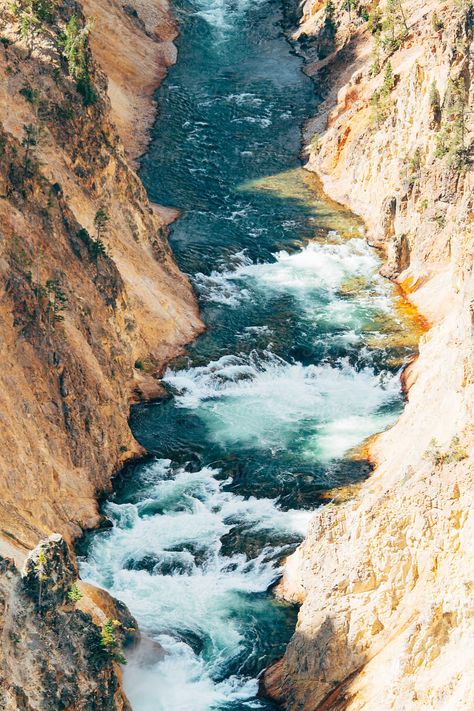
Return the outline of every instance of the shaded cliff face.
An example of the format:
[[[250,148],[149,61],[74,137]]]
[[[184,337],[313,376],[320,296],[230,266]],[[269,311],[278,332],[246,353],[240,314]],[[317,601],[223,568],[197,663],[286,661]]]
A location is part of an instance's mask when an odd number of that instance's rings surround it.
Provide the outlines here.
[[[155,376],[201,329],[194,296],[186,278],[178,271],[167,244],[166,227],[149,203],[144,188],[129,164],[143,149],[153,112],[150,95],[174,56],[172,51],[173,23],[165,6],[124,5],[110,1],[80,3],[19,0],[15,3],[0,2],[0,517],[0,709],[129,709],[121,687],[121,675],[110,634],[120,642],[131,622],[126,611],[108,595],[79,582],[81,593],[73,605],[68,596],[78,572],[64,540],[56,535],[29,555],[20,574],[27,550],[57,531],[70,543],[83,529],[100,523],[96,496],[110,487],[111,476],[124,462],[142,452],[127,427],[130,399],[155,396],[161,391]],[[107,623],[110,646],[104,648],[103,631]],[[95,16],[93,34],[84,13]]]
[[[266,673],[265,688],[286,709],[398,709],[471,708],[474,704],[472,677],[474,624],[472,614],[474,439],[473,265],[474,259],[472,142],[474,137],[473,93],[473,10],[469,3],[424,4],[413,1],[401,5],[405,15],[397,18],[394,45],[385,4],[381,4],[380,35],[371,35],[363,18],[348,15],[337,2],[330,23],[321,3],[307,2],[297,35],[308,59],[307,70],[326,86],[326,95],[318,116],[307,125],[308,167],[319,173],[329,194],[352,208],[366,220],[371,241],[386,252],[385,274],[397,280],[432,326],[420,342],[420,355],[405,374],[409,400],[398,424],[378,437],[371,449],[377,469],[351,500],[319,509],[304,544],[288,559],[279,594],[302,604],[297,629],[283,660]]]
[[[98,524],[96,494],[108,487],[112,472],[140,450],[128,430],[127,419],[130,396],[136,382],[157,391],[151,376],[198,331],[200,324],[190,286],[174,263],[166,241],[166,229],[153,212],[140,181],[128,165],[113,120],[119,110],[110,106],[106,78],[90,53],[87,39],[82,49],[87,67],[87,79],[72,76],[74,57],[66,58],[67,33],[77,18],[77,37],[88,35],[81,7],[73,2],[55,6],[30,35],[20,28],[28,16],[19,4],[16,13],[5,2],[1,6],[2,25],[0,109],[0,179],[1,363],[0,409],[2,420],[2,452],[0,456],[1,530],[6,540],[26,548],[36,544],[39,537],[57,530],[71,540],[82,528]],[[130,10],[122,10],[123,36],[141,30],[145,42],[153,43]],[[98,34],[103,27],[97,18]]]

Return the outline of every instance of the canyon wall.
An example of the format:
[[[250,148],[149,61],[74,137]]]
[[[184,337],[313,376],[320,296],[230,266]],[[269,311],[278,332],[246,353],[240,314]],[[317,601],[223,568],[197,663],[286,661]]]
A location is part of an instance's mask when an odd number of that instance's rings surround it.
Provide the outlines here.
[[[376,470],[346,503],[333,502],[317,511],[305,541],[288,560],[278,592],[285,599],[301,603],[297,628],[283,659],[267,671],[262,686],[286,710],[342,709],[376,711],[474,708],[474,571],[474,177],[472,168],[474,129],[474,8],[470,2],[425,3],[415,0],[373,3],[356,11],[354,3],[306,1],[294,38],[305,58],[305,67],[324,95],[317,115],[306,127],[308,168],[320,174],[327,193],[365,218],[369,241],[382,249],[385,256],[384,274],[397,281],[431,326],[422,338],[418,357],[404,373],[409,398],[400,420],[370,446]]]
[[[127,705],[120,690],[119,667],[111,657],[88,660],[85,645],[100,633],[89,612],[102,624],[92,590],[83,591],[91,610],[77,614],[68,608],[64,584],[50,609],[29,601],[24,589],[30,571],[22,570],[28,550],[55,533],[68,545],[85,529],[100,524],[97,496],[110,488],[111,476],[129,459],[142,453],[127,424],[130,401],[160,393],[157,378],[166,361],[178,353],[202,328],[191,286],[178,269],[167,245],[167,227],[150,201],[131,165],[146,145],[146,133],[153,116],[152,94],[174,57],[175,26],[166,2],[121,4],[112,0],[88,0],[83,5],[74,1],[20,0],[12,3],[0,0],[0,557],[0,708],[121,708]],[[76,662],[82,678],[72,680]]]

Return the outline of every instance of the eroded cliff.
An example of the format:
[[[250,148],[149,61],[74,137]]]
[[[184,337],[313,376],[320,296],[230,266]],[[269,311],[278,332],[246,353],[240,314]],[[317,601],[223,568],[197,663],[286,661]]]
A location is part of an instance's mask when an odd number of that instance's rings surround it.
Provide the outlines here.
[[[470,709],[474,707],[473,663],[474,517],[474,310],[474,206],[473,145],[474,9],[470,2],[422,3],[416,0],[375,3],[356,11],[356,3],[322,3],[308,0],[295,36],[307,60],[306,69],[326,91],[318,115],[307,125],[308,168],[319,173],[329,194],[365,218],[370,242],[382,248],[386,258],[384,273],[397,281],[431,325],[421,341],[418,357],[405,374],[409,400],[399,421],[370,446],[376,469],[349,501],[329,504],[316,513],[306,540],[288,560],[278,594],[302,604],[295,634],[282,661],[266,672],[265,688],[286,710],[345,709]]]
[[[141,453],[127,425],[130,400],[159,393],[155,374],[202,329],[191,287],[176,265],[167,244],[167,227],[152,207],[130,163],[145,147],[146,129],[153,116],[152,93],[174,56],[174,25],[166,4],[139,3],[122,5],[111,0],[50,2],[43,0],[0,2],[0,440],[0,589],[2,644],[0,652],[0,708],[121,708],[127,705],[120,690],[118,667],[85,662],[87,636],[97,634],[87,612],[65,618],[61,611],[65,595],[46,616],[29,604],[20,589],[23,584],[19,572],[28,550],[44,538],[59,532],[69,544],[82,530],[100,523],[97,495],[110,487],[111,476],[127,460]],[[75,653],[65,650],[61,672],[61,627],[71,624],[77,633]],[[18,614],[25,618],[25,632],[11,643],[9,619]],[[74,675],[75,654],[81,659],[81,680],[69,680],[67,669]],[[43,674],[55,679],[54,695]]]
[[[114,111],[108,98],[106,77],[94,62],[86,42],[88,85],[83,89],[65,57],[66,27],[76,17],[79,39],[88,30],[79,5],[54,5],[54,13],[33,35],[31,50],[21,31],[22,16],[10,15],[3,4],[3,45],[0,51],[1,90],[1,167],[2,371],[1,376],[2,452],[0,459],[2,534],[26,547],[36,544],[39,536],[59,531],[69,539],[98,520],[96,493],[107,488],[112,473],[139,450],[128,429],[127,417],[134,376],[141,380],[159,369],[201,328],[194,299],[186,278],[179,273],[167,246],[166,229],[153,212],[140,181],[125,160],[123,147],[113,123]],[[124,25],[132,21],[123,10]]]

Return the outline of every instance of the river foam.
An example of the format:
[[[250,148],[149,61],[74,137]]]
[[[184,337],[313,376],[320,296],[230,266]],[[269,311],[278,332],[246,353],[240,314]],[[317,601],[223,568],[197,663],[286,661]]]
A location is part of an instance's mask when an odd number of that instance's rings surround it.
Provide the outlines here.
[[[375,373],[370,367],[358,371],[345,360],[335,365],[325,364],[304,366],[300,363],[289,363],[269,352],[261,355],[254,351],[247,356],[228,355],[206,365],[177,371],[167,370],[162,381],[172,388],[177,408],[198,409],[200,416],[205,420],[211,436],[226,446],[256,446],[273,449],[295,446],[300,438],[304,447],[320,458],[342,457],[344,453],[386,422],[385,408],[399,398],[400,389],[399,377],[390,373]]]
[[[194,281],[207,331],[163,376],[170,398],[135,408],[131,420],[135,436],[156,458],[125,470],[103,510],[113,527],[90,536],[87,557],[81,563],[82,576],[105,587],[126,603],[139,622],[145,640],[137,649],[128,651],[123,683],[135,711],[237,711],[274,709],[270,702],[257,698],[258,674],[281,655],[295,627],[296,610],[273,599],[270,588],[279,576],[283,558],[301,541],[323,490],[363,479],[370,467],[347,452],[397,417],[401,402],[398,365],[387,365],[386,329],[397,328],[390,285],[378,275],[379,257],[366,243],[355,220],[322,199],[299,166],[300,126],[311,113],[314,87],[282,36],[280,6],[267,0],[176,0],[181,21],[180,57],[159,93],[160,116],[141,174],[155,202],[180,208],[181,218],[171,226],[170,241],[180,266]]]
[[[101,584],[130,606],[139,621],[142,632],[150,634],[165,651],[165,657],[155,661],[150,653],[144,660],[139,652],[131,656],[125,677],[133,680],[131,699],[136,699],[140,709],[186,710],[209,709],[215,701],[252,697],[255,691],[255,681],[245,675],[222,679],[223,671],[241,652],[245,637],[249,638],[249,629],[243,635],[239,616],[251,619],[255,609],[252,596],[265,591],[279,574],[279,558],[285,549],[285,541],[303,536],[309,522],[310,512],[280,510],[274,500],[240,497],[224,489],[230,480],[218,481],[219,471],[208,467],[195,471],[173,467],[171,460],[158,460],[143,467],[133,501],[119,504],[110,501],[104,508],[114,527],[94,541],[90,549],[87,562],[82,564],[82,576]],[[271,547],[264,546],[255,558],[242,554],[222,555],[222,537],[233,530],[273,541]],[[156,696],[149,691],[157,688]]]

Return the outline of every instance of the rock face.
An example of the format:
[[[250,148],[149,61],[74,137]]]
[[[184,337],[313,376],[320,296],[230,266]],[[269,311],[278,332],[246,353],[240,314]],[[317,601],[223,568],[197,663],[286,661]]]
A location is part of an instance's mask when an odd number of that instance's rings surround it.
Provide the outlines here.
[[[64,540],[58,534],[42,542],[27,558],[21,574],[9,559],[0,558],[0,624],[2,631],[2,645],[0,651],[0,708],[7,711],[19,709],[39,709],[54,711],[61,709],[108,710],[125,710],[130,708],[121,690],[119,669],[110,651],[102,643],[101,629],[92,621],[91,615],[80,610],[75,602],[68,599],[68,594],[77,577],[77,568]],[[123,625],[137,625],[132,619],[127,618]]]
[[[83,35],[87,32],[81,6],[75,3],[55,4],[51,16],[33,36],[31,54],[20,32],[21,9],[12,14],[10,3],[0,3],[3,43],[0,47],[0,311],[0,401],[1,435],[0,466],[0,532],[4,539],[27,550],[41,537],[58,531],[69,540],[99,520],[96,495],[108,487],[111,475],[128,459],[141,451],[128,430],[127,416],[134,383],[134,368],[140,380],[157,372],[202,328],[189,282],[177,269],[167,244],[166,227],[153,212],[141,183],[126,161],[123,146],[113,122],[118,110],[108,98],[106,77],[94,60],[86,41],[87,97],[63,53],[67,25],[75,18]],[[142,33],[144,45],[156,43],[136,16],[121,8],[122,38]],[[95,33],[103,32],[98,2],[96,8]],[[120,71],[116,55],[114,72]],[[115,32],[121,31],[116,17]]]
[[[316,118],[307,125],[308,167],[320,174],[327,192],[359,213],[367,222],[369,239],[383,249],[386,257],[385,274],[396,280],[432,326],[421,340],[419,356],[405,374],[409,401],[397,424],[377,438],[370,452],[376,463],[375,472],[350,501],[325,506],[316,513],[305,541],[287,562],[278,594],[301,604],[297,628],[283,659],[265,674],[263,689],[287,710],[345,709],[375,711],[473,708],[474,620],[473,612],[474,528],[474,214],[473,143],[474,11],[470,3],[440,3],[403,2],[394,45],[387,40],[387,13],[395,12],[381,2],[381,35],[371,35],[363,17],[349,16],[337,1],[331,18],[334,28],[329,45],[327,12],[321,3],[307,0],[296,36],[307,59],[306,70],[325,86],[325,99]]]
[[[179,271],[168,248],[166,222],[151,205],[131,163],[146,146],[146,131],[154,115],[151,95],[174,57],[174,25],[166,2],[87,0],[83,4],[72,0],[0,0],[0,557],[0,709],[122,709],[128,706],[121,690],[119,666],[100,648],[100,630],[109,618],[125,619],[128,614],[106,595],[83,585],[81,602],[73,609],[64,596],[78,573],[67,546],[85,529],[101,522],[96,497],[110,488],[111,476],[129,459],[142,453],[127,424],[130,402],[160,394],[156,375],[202,328],[190,283]],[[46,581],[38,579],[38,550],[27,558],[24,574],[18,573],[29,549],[56,532],[47,547]]]

